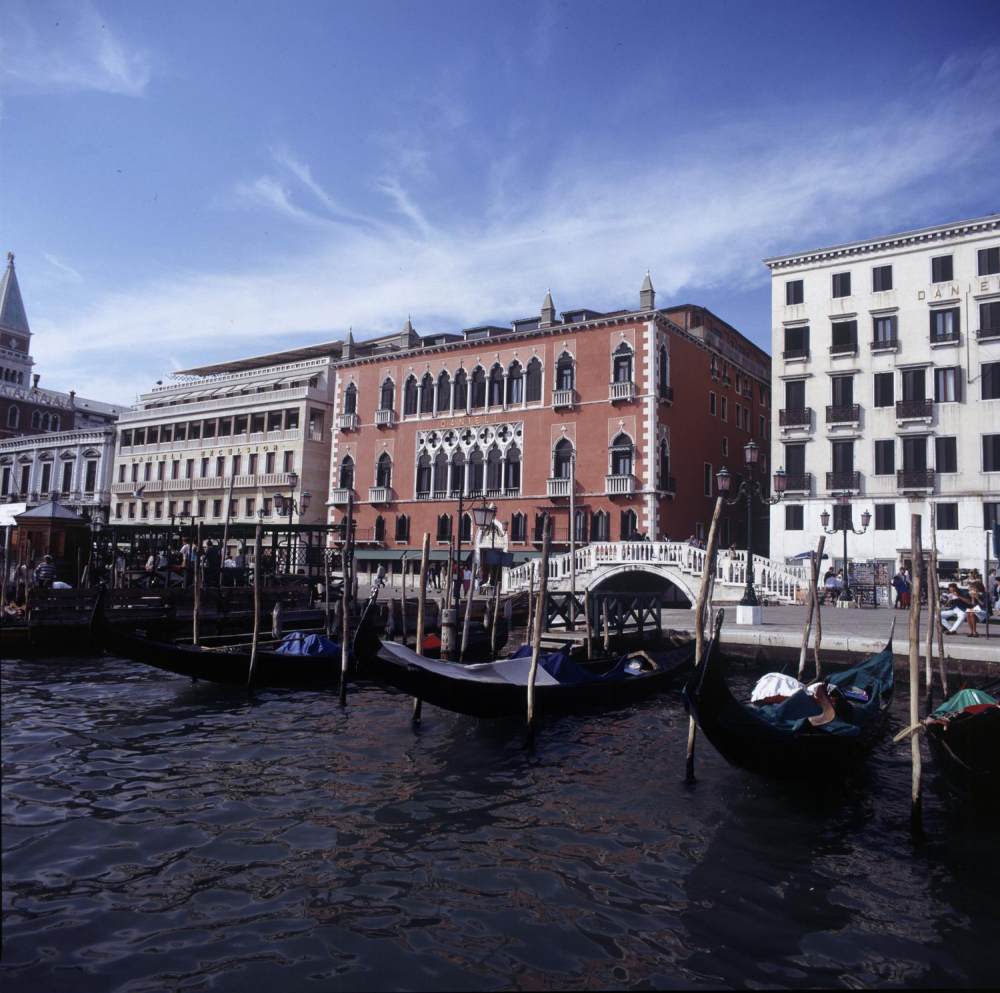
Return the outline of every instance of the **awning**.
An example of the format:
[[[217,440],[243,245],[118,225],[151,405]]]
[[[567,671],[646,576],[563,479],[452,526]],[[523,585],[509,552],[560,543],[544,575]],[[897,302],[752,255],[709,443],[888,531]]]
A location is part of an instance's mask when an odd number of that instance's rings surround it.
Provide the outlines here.
[[[23,502],[17,503],[0,504],[0,527],[18,526],[14,518],[18,515],[24,513],[27,509],[27,504]]]

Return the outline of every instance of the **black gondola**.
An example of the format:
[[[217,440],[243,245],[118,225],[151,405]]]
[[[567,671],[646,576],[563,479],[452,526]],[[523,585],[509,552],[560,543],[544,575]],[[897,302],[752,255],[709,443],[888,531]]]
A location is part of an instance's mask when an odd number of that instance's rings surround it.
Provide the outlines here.
[[[92,640],[108,653],[117,657],[131,659],[171,673],[220,684],[247,686],[250,666],[251,648],[246,645],[211,648],[166,641],[108,622],[104,612],[102,595],[95,605],[91,624]],[[275,650],[258,649],[252,682],[255,687],[304,687],[317,688],[338,687],[340,682],[341,654],[338,646],[336,651],[321,655],[300,655],[284,654]]]
[[[734,698],[725,679],[724,663],[719,647],[722,611],[705,657],[684,686],[685,702],[704,734],[729,763],[769,778],[791,779],[841,774],[855,768],[882,733],[893,690],[892,634],[883,650],[855,666],[827,676],[824,682],[864,701],[836,693],[835,716],[826,723],[816,726],[809,719],[823,715],[823,708],[803,690],[781,703],[762,706],[745,705]]]
[[[485,718],[525,717],[530,656],[524,649],[513,657],[472,665],[428,659],[402,644],[382,640],[375,629],[372,606],[378,592],[375,588],[355,635],[354,654],[359,676],[386,683],[429,704],[458,713]],[[574,663],[566,652],[548,653],[536,673],[536,705],[540,713],[560,712],[625,703],[664,688],[688,671],[694,660],[694,642],[666,652],[583,663]]]
[[[960,694],[956,694],[923,723],[935,763],[949,789],[963,802],[979,806],[1000,807],[1000,706],[996,703],[978,703],[956,709],[954,705]]]

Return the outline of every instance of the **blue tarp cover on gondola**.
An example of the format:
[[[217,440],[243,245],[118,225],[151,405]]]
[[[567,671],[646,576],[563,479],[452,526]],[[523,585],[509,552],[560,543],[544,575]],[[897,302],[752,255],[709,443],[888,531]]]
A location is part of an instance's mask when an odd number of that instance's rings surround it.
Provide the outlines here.
[[[317,634],[311,634],[305,635],[301,632],[292,632],[286,636],[276,650],[277,653],[287,655],[327,657],[335,656],[339,658],[341,654],[341,645]]]
[[[601,674],[594,673],[573,662],[566,651],[539,653],[539,665],[561,685],[567,686],[591,683],[613,682],[628,678],[635,674],[628,670],[628,657],[623,657],[609,670]],[[516,658],[530,658],[532,649],[530,645],[524,645],[511,657]]]

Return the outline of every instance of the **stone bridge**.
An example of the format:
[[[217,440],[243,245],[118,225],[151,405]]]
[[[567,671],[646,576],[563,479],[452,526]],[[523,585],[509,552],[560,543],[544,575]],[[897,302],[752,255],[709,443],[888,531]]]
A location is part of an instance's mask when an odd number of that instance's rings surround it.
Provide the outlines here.
[[[575,549],[576,591],[596,590],[604,584],[620,585],[622,581],[613,578],[630,573],[642,572],[667,582],[693,606],[698,593],[706,551],[684,542],[596,542]],[[754,584],[761,603],[795,603],[808,587],[808,566],[788,566],[755,554],[752,565]],[[717,602],[736,602],[742,597],[746,582],[747,556],[745,551],[718,553],[713,599]],[[504,589],[508,592],[527,590],[533,585],[537,588],[540,559],[535,559],[506,571]],[[553,592],[569,591],[571,580],[571,560],[569,552],[550,556],[548,567],[548,589]]]

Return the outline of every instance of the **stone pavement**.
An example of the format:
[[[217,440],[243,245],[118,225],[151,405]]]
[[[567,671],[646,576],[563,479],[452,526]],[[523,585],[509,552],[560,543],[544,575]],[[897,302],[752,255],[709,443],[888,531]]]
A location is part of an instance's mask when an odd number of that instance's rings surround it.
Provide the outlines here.
[[[839,609],[830,605],[822,608],[822,626],[821,657],[855,656],[880,650],[885,644],[893,617],[896,621],[893,643],[894,655],[908,656],[909,611],[886,609]],[[801,606],[776,606],[764,608],[762,626],[739,626],[735,622],[735,607],[724,604],[726,611],[722,639],[726,646],[748,650],[753,655],[759,649],[792,649],[797,657],[805,621],[805,608]],[[944,633],[945,658],[953,660],[978,663],[977,668],[1000,671],[1000,617],[994,616],[990,625],[990,640],[986,639],[985,625],[979,624],[979,638],[966,637],[967,627],[963,626],[956,634]],[[667,610],[663,612],[663,626],[690,631],[693,614],[691,610]],[[921,611],[921,666],[926,640],[928,610]],[[935,639],[935,668],[937,663],[937,644]]]

